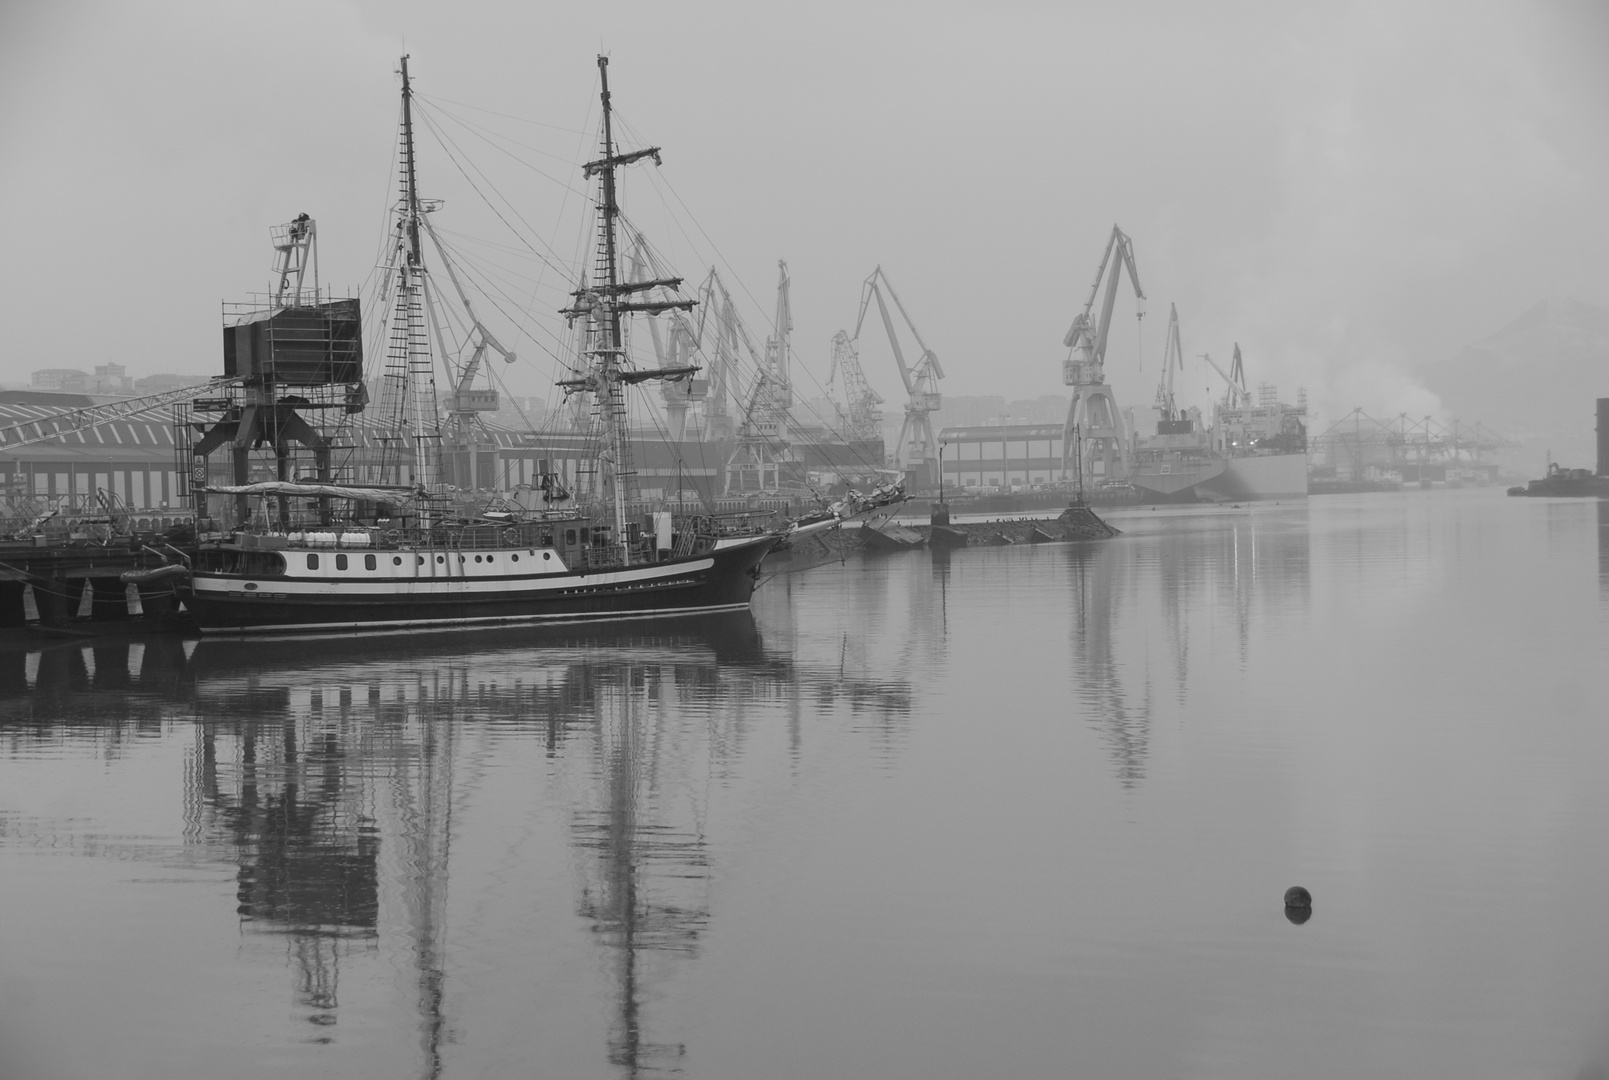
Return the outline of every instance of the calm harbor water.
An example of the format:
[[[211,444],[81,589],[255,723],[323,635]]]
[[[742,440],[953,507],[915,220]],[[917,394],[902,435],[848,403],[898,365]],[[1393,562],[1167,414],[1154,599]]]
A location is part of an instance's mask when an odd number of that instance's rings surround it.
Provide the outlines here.
[[[257,642],[159,640],[17,644],[0,652],[0,1078],[537,1077],[1602,1077],[1609,1074],[1609,503],[1515,499],[1480,489],[1310,499],[1307,503],[1111,514],[1127,535],[1102,545],[967,550],[861,559],[768,580],[749,615],[555,631]],[[1288,921],[1280,897],[1299,882],[1316,898],[1309,922]]]

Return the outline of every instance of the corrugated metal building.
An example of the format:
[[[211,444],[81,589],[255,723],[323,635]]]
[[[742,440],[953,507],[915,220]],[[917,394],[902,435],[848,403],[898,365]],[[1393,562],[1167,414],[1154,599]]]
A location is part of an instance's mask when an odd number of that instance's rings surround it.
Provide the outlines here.
[[[1043,483],[1062,480],[1065,476],[1062,457],[1064,428],[1061,424],[1028,424],[1024,425],[997,425],[943,428],[936,438],[944,446],[943,474],[946,487],[986,487]]]

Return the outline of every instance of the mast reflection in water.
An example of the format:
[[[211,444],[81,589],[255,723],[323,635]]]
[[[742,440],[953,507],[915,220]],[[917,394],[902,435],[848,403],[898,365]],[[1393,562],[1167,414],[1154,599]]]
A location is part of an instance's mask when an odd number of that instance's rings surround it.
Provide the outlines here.
[[[679,1072],[684,1048],[673,1032],[657,1030],[648,1007],[678,961],[694,956],[712,917],[709,785],[732,782],[750,746],[750,727],[765,714],[787,719],[778,767],[796,768],[805,713],[827,714],[841,700],[879,732],[910,709],[907,683],[858,677],[867,650],[848,630],[823,666],[802,665],[766,649],[752,615],[746,613],[527,633],[515,649],[498,633],[393,638],[113,643],[5,654],[9,708],[56,715],[35,734],[59,739],[81,723],[110,743],[194,718],[184,762],[183,859],[233,865],[238,922],[250,956],[265,942],[283,942],[298,1017],[313,1029],[299,1041],[319,1046],[338,1042],[353,1000],[341,979],[358,955],[396,967],[405,955],[422,1077],[440,1076],[455,1039],[451,914],[449,894],[461,804],[483,800],[511,740],[537,743],[539,771],[518,781],[557,796],[575,863],[571,906],[600,946],[612,1004],[606,1059],[628,1076]],[[483,819],[468,827],[481,836],[499,825]]]

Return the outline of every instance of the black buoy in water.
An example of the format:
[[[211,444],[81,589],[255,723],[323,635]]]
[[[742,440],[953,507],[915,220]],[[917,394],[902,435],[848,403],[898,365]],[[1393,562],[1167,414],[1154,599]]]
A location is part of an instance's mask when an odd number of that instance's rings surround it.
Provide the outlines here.
[[[1308,890],[1301,886],[1293,886],[1286,891],[1284,898],[1285,913],[1289,921],[1298,925],[1306,922],[1311,917],[1312,909],[1312,897]]]

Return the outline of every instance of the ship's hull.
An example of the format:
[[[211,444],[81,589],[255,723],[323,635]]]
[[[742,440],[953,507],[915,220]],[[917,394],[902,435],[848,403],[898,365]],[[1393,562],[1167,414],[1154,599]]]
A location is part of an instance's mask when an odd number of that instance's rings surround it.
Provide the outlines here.
[[[1272,454],[1239,457],[1217,458],[1201,463],[1200,472],[1193,476],[1189,470],[1176,465],[1170,474],[1157,476],[1143,475],[1137,470],[1130,480],[1150,499],[1169,501],[1191,500],[1224,501],[1303,497],[1307,494],[1306,458],[1304,454]]]
[[[180,594],[203,633],[275,633],[342,630],[367,631],[624,619],[746,609],[759,577],[759,568],[776,537],[765,536],[726,545],[706,554],[626,568],[541,574],[515,574],[406,581],[366,579],[358,575],[284,578],[196,571]]]
[[[1223,473],[1197,486],[1196,490],[1201,497],[1216,500],[1233,500],[1304,497],[1307,493],[1307,461],[1304,453],[1258,455],[1226,458]]]

